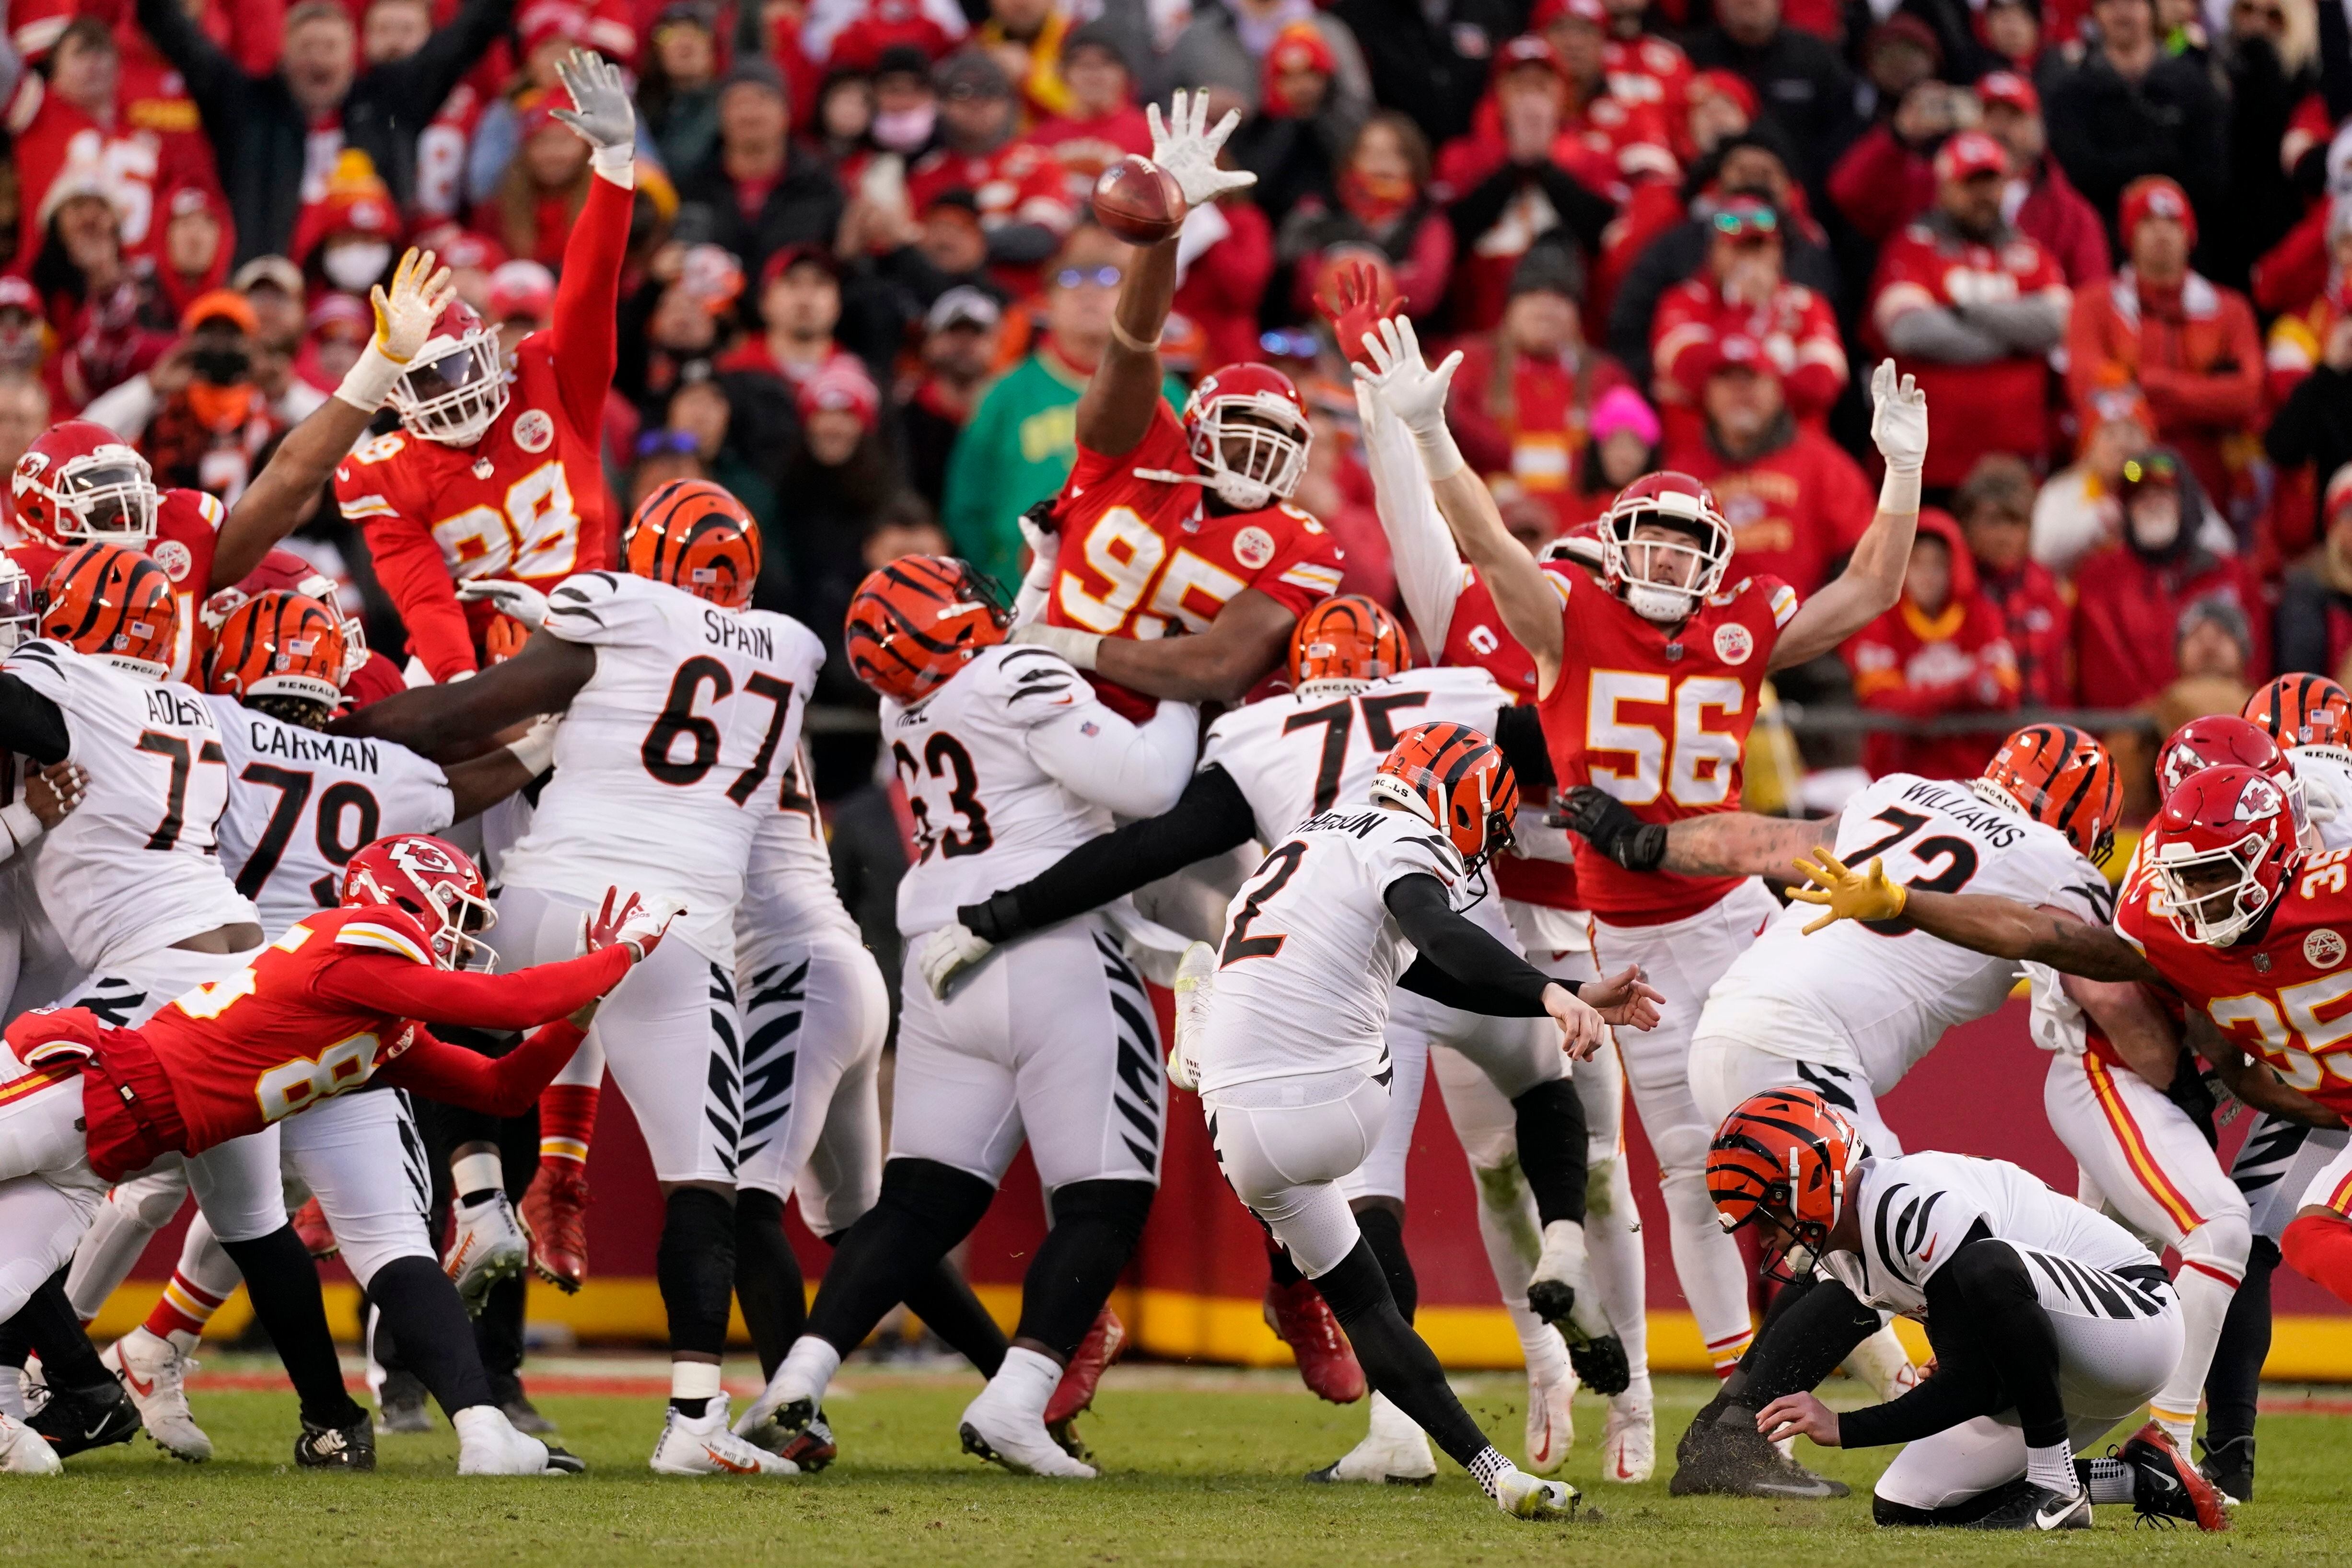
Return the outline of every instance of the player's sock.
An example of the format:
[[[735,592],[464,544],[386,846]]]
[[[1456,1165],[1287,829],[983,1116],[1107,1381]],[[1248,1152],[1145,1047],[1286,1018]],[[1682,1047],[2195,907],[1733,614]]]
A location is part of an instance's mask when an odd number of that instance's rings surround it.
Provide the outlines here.
[[[1519,1164],[1536,1200],[1539,1219],[1545,1226],[1564,1218],[1581,1225],[1587,1213],[1587,1161],[1589,1142],[1583,1104],[1571,1080],[1564,1077],[1534,1086],[1513,1100]]]
[[[2352,1303],[2352,1223],[2334,1214],[2297,1217],[2286,1228],[2280,1243],[2284,1262],[2348,1303]]]
[[[339,1429],[357,1424],[365,1414],[344,1388],[336,1348],[326,1320],[316,1265],[289,1222],[261,1238],[222,1244],[243,1275],[255,1315],[277,1351],[297,1391],[303,1418],[314,1425]]]
[[[1085,1337],[1139,1241],[1156,1189],[1152,1183],[1119,1180],[1095,1180],[1066,1184],[1054,1191],[1049,1201],[1054,1223],[1024,1278],[1022,1313],[1013,1336],[1048,1346],[1066,1362]]]
[[[2198,1409],[2212,1358],[2238,1287],[2238,1279],[2221,1276],[2221,1264],[2190,1256],[2184,1249],[2198,1239],[2195,1231],[2184,1245],[2183,1261],[2173,1281],[2185,1327],[2182,1354],[2168,1382],[2150,1399],[2150,1415],[2184,1455],[2190,1452]],[[2240,1238],[2243,1238],[2244,1221],[2237,1220]]]
[[[1671,1249],[1678,1277],[1718,1377],[1727,1377],[1753,1340],[1747,1285],[1747,1270],[1737,1243],[1722,1228],[1700,1170],[1669,1172],[1662,1177],[1661,1191],[1668,1214]]]
[[[2132,1469],[2119,1460],[2111,1458],[2074,1459],[2073,1466],[2081,1490],[2086,1490],[2093,1505],[2133,1502],[2136,1495]]]
[[[735,1207],[729,1197],[708,1188],[688,1186],[675,1188],[666,1199],[664,1225],[656,1254],[656,1277],[667,1316],[672,1354],[709,1356],[714,1380],[717,1361],[724,1350],[734,1283]],[[674,1396],[672,1402],[686,1416],[700,1416],[705,1396]],[[701,1363],[674,1362],[674,1369]]]
[[[930,1160],[898,1157],[885,1163],[878,1202],[845,1232],[810,1311],[808,1333],[823,1337],[843,1354],[855,1350],[891,1308],[900,1303],[976,1225],[994,1196],[994,1188],[978,1176]]]
[[[1279,1289],[1298,1283],[1304,1277],[1287,1250],[1280,1242],[1268,1234],[1265,1242],[1270,1279],[1274,1286]]]
[[[979,1300],[951,1259],[942,1256],[929,1273],[917,1276],[903,1298],[905,1304],[930,1331],[987,1376],[994,1376],[1010,1345],[1006,1335]]]
[[[503,1162],[499,1154],[493,1150],[459,1155],[451,1162],[452,1191],[460,1205],[471,1207],[488,1201],[504,1187]]]
[[[2281,1260],[2276,1243],[2259,1236],[2251,1246],[2245,1277],[2233,1295],[2206,1376],[2207,1444],[2209,1452],[2235,1438],[2253,1437],[2261,1370],[2269,1352],[2272,1335],[2272,1275]]]
[[[112,1385],[113,1378],[101,1363],[66,1293],[68,1269],[60,1268],[30,1294],[11,1322],[42,1360],[44,1379],[53,1386],[75,1390]]]
[[[720,1365],[717,1361],[674,1359],[672,1363],[672,1385],[668,1405],[682,1416],[698,1419],[707,1415],[710,1400],[723,1393]]]
[[[1477,1465],[1486,1456],[1499,1457],[1452,1391],[1435,1357],[1397,1310],[1383,1270],[1368,1239],[1360,1239],[1340,1263],[1314,1281],[1344,1329],[1370,1385],[1412,1418],[1448,1456],[1473,1472],[1491,1497],[1494,1470],[1481,1477]]]
[[[1399,1315],[1410,1325],[1417,1315],[1418,1290],[1417,1278],[1403,1242],[1402,1216],[1386,1205],[1373,1204],[1355,1212],[1359,1229],[1379,1262]]]
[[[1536,1257],[1539,1255],[1539,1219],[1514,1155],[1499,1167],[1472,1167],[1478,1194],[1476,1214],[1482,1239],[1504,1308],[1522,1347],[1523,1358],[1531,1379],[1547,1384],[1557,1382],[1570,1372],[1564,1343],[1556,1329],[1527,1306],[1527,1293]]]
[[[795,1386],[812,1389],[819,1400],[842,1360],[842,1352],[817,1333],[805,1334],[792,1346],[779,1370],[779,1375],[788,1376]]]
[[[2074,1469],[2070,1443],[2062,1431],[2054,1443],[2045,1445],[2027,1444],[2027,1479],[2061,1494],[2071,1494],[2078,1490],[2081,1484]]]
[[[805,1328],[807,1306],[803,1277],[783,1227],[784,1201],[774,1193],[742,1187],[736,1192],[734,1291],[765,1375],[771,1377],[786,1352]]]
[[[177,1268],[142,1324],[147,1331],[169,1341],[184,1354],[193,1351],[204,1329],[226,1300],[226,1295],[214,1295],[191,1281]]]
[[[474,1339],[472,1324],[450,1279],[434,1259],[411,1254],[381,1264],[368,1281],[366,1294],[402,1345],[407,1366],[452,1418],[459,1410],[497,1403]]]
[[[983,1396],[997,1405],[1027,1418],[1042,1421],[1049,1401],[1063,1375],[1064,1365],[1046,1354],[1015,1344],[1009,1349],[999,1370],[989,1381]]]
[[[602,1086],[553,1082],[542,1091],[539,1103],[540,1134],[539,1146],[541,1162],[561,1159],[585,1165],[598,1110]]]

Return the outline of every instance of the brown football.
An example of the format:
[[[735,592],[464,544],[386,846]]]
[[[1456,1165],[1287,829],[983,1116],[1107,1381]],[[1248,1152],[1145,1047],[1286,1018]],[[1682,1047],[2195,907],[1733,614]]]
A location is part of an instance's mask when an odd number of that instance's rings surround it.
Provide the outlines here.
[[[1130,153],[1108,166],[1095,183],[1092,204],[1097,219],[1109,232],[1133,244],[1149,245],[1166,240],[1179,232],[1188,207],[1176,179],[1146,158]]]

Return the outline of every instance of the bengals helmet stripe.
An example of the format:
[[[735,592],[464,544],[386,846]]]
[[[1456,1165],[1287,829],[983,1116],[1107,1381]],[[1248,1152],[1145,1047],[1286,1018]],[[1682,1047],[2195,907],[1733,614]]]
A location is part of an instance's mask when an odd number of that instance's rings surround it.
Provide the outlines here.
[[[731,610],[749,605],[761,566],[761,549],[757,523],[732,493],[708,480],[680,479],[663,485],[646,497],[631,521],[624,546],[625,564],[632,574],[666,583]]]
[[[141,674],[160,678],[168,673],[175,645],[179,611],[168,574],[161,565],[138,551],[113,544],[91,543],[58,559],[42,584],[39,632],[88,654],[109,659]]]
[[[945,682],[981,652],[1003,641],[1012,617],[995,583],[965,560],[911,554],[868,573],[852,600],[845,624],[845,649],[854,673],[870,688],[904,705],[912,704]]]
[[[2352,747],[2352,693],[2326,675],[2298,673],[2281,675],[2250,698],[2242,712],[2244,717],[2263,727],[2282,747],[2322,745],[2340,747]]]
[[[2088,733],[2067,724],[2046,722],[2024,726],[2005,739],[1973,786],[1979,793],[2062,832],[2080,853],[2102,864],[2110,853],[2122,803],[2119,771],[2103,744]]]
[[[239,698],[284,695],[319,702],[331,708],[341,703],[349,658],[341,623],[325,603],[305,595],[273,589],[239,604],[220,625],[204,663],[204,690]]]
[[[1801,1243],[1816,1251],[1843,1212],[1847,1186],[1864,1150],[1853,1124],[1813,1090],[1791,1087],[1768,1090],[1747,1098],[1728,1114],[1710,1145],[1706,1171],[1708,1193],[1726,1231],[1738,1229],[1764,1215],[1793,1230]]]
[[[1369,789],[1375,799],[1395,802],[1445,833],[1468,867],[1475,868],[1509,844],[1519,795],[1513,769],[1498,747],[1482,732],[1463,724],[1442,721],[1417,726],[1404,732],[1380,764]]]
[[[1294,632],[1290,653],[1290,673],[1295,690],[1325,681],[1365,682],[1397,674],[1412,667],[1411,652],[1402,629],[1390,611],[1365,596],[1349,594],[1320,601],[1300,618]]]

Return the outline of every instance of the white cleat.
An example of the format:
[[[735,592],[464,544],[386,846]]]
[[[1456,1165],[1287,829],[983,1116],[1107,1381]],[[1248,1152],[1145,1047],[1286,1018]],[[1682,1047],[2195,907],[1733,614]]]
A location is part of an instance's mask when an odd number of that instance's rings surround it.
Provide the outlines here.
[[[54,1475],[62,1472],[62,1462],[47,1441],[27,1426],[11,1416],[0,1415],[0,1473],[22,1475]]]
[[[170,1341],[141,1326],[122,1336],[100,1355],[101,1363],[118,1378],[136,1406],[150,1437],[163,1450],[185,1462],[201,1463],[212,1458],[215,1447],[207,1435],[194,1420],[184,1389],[184,1376],[196,1364]]]
[[[1513,1468],[1496,1478],[1496,1502],[1504,1512],[1525,1521],[1549,1521],[1572,1519],[1582,1496],[1573,1486],[1559,1480],[1539,1479]]]
[[[797,1464],[747,1442],[729,1430],[727,1419],[728,1402],[724,1396],[712,1398],[703,1416],[688,1418],[673,1407],[668,1408],[666,1426],[648,1463],[656,1473],[668,1475],[789,1475],[800,1473]]]
[[[1605,1423],[1601,1447],[1601,1479],[1615,1483],[1637,1486],[1651,1479],[1655,1465],[1654,1413],[1651,1404],[1612,1401]]]
[[[733,1425],[733,1434],[764,1450],[778,1454],[821,1418],[818,1391],[808,1389],[792,1375],[790,1364],[780,1366],[776,1375]]]
[[[1571,1370],[1557,1381],[1544,1382],[1530,1373],[1526,1419],[1526,1469],[1531,1475],[1547,1476],[1556,1473],[1575,1444],[1571,1398],[1580,1385]]]
[[[1171,989],[1174,998],[1174,1030],[1167,1070],[1171,1082],[1179,1087],[1198,1092],[1198,1053],[1204,1031],[1218,962],[1216,951],[1206,943],[1191,943],[1180,958]]]
[[[1318,1483],[1352,1483],[1428,1486],[1434,1480],[1435,1467],[1427,1435],[1386,1397],[1375,1392],[1370,1404],[1370,1429],[1365,1438],[1334,1463],[1307,1474],[1307,1480]]]
[[[1097,1469],[1071,1456],[1052,1438],[1040,1417],[1006,1411],[984,1391],[965,1408],[959,1427],[963,1450],[1018,1473],[1061,1479],[1089,1479],[1097,1478]]]
[[[492,1197],[478,1205],[457,1205],[452,1243],[442,1262],[469,1315],[478,1317],[491,1291],[499,1281],[520,1275],[528,1260],[528,1243],[509,1198],[503,1190],[495,1190]]]
[[[462,1476],[537,1476],[583,1473],[586,1466],[569,1452],[516,1429],[503,1412],[494,1406],[478,1406],[458,1411],[453,1421],[461,1441],[457,1472]]]

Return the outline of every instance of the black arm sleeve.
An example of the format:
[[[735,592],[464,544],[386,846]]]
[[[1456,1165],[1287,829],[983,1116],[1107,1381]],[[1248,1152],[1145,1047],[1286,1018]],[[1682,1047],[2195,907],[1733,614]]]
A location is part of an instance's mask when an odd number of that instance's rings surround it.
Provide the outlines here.
[[[977,936],[1000,943],[1088,911],[1205,858],[1229,851],[1251,839],[1257,831],[1254,814],[1237,784],[1223,768],[1213,765],[1194,774],[1175,806],[1158,817],[1137,821],[1076,848],[1030,881],[957,911],[961,923]]]
[[[1523,800],[1538,799],[1557,782],[1541,726],[1539,712],[1531,703],[1502,707],[1496,721],[1495,739],[1516,777]]]
[[[1532,1017],[1544,1015],[1543,992],[1549,984],[1561,984],[1574,993],[1577,983],[1552,980],[1496,938],[1451,909],[1444,887],[1433,875],[1416,873],[1399,878],[1386,889],[1384,903],[1419,954],[1398,984],[1444,1004],[1490,1016]]]
[[[1970,1288],[1973,1272],[2015,1272],[2027,1301],[2032,1301],[2032,1287],[2015,1254],[2009,1248],[1977,1249],[1975,1243],[1990,1239],[1990,1228],[1980,1220],[1953,1254],[1952,1260],[1929,1277],[1924,1288],[1927,1324],[1937,1360],[1937,1371],[1898,1399],[1840,1416],[1840,1446],[1849,1448],[1887,1446],[1913,1441],[2009,1406],[2015,1396],[2004,1385],[1998,1354],[1992,1354],[1992,1337],[1984,1332],[1983,1305]],[[1965,1253],[1978,1269],[1959,1267]]]
[[[45,767],[65,760],[70,749],[70,737],[61,709],[15,675],[0,671],[0,748],[16,752]]]

